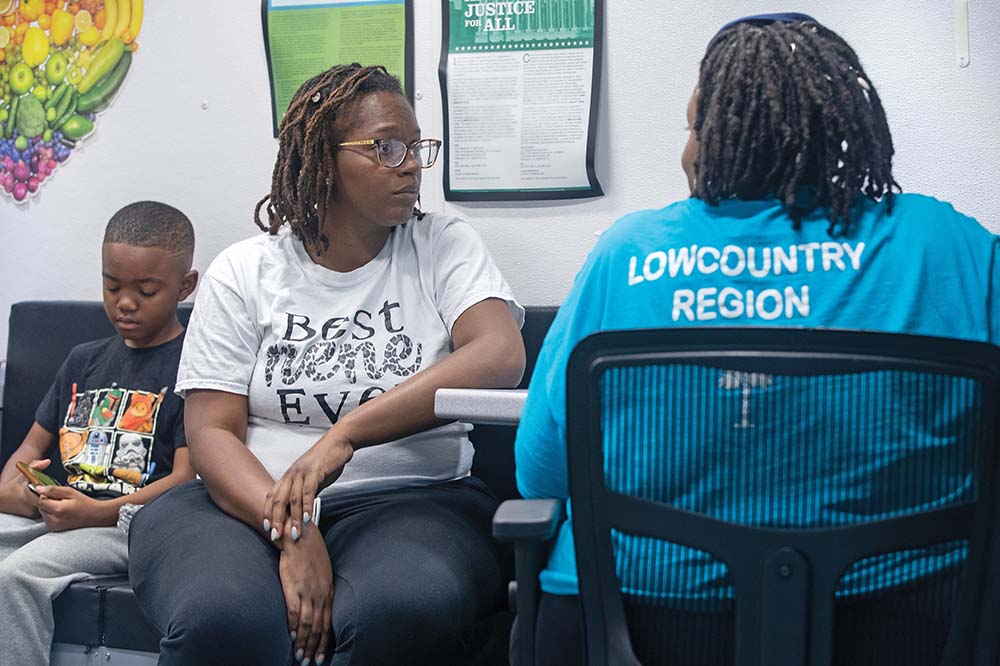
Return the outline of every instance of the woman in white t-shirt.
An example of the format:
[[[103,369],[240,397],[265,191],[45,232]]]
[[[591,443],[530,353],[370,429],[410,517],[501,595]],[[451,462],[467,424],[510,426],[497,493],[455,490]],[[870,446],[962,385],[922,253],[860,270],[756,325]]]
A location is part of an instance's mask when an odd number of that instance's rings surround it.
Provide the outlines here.
[[[422,138],[415,116],[397,81],[380,67],[337,66],[305,82],[293,98],[281,126],[271,193],[256,207],[255,220],[266,233],[223,250],[205,274],[188,330],[176,386],[186,399],[185,417],[191,461],[201,478],[166,495],[138,515],[132,527],[132,581],[145,615],[163,632],[159,664],[285,664],[293,657],[302,664],[467,664],[481,628],[504,604],[502,563],[489,532],[496,499],[470,472],[473,453],[466,424],[441,422],[433,416],[433,394],[438,387],[511,387],[523,373],[524,353],[519,330],[524,314],[476,233],[461,220],[417,211],[422,169],[434,164],[441,142]],[[314,515],[315,496],[321,496],[321,514]]]

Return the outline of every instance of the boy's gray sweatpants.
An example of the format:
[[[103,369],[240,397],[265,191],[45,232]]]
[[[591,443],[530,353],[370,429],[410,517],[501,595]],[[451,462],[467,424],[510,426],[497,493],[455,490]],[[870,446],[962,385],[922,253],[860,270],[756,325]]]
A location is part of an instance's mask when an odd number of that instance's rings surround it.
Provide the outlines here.
[[[72,583],[91,575],[123,574],[128,572],[126,531],[118,527],[96,527],[49,533],[44,521],[0,513],[0,647],[0,666],[46,666],[49,662],[50,650],[54,629],[52,601]]]

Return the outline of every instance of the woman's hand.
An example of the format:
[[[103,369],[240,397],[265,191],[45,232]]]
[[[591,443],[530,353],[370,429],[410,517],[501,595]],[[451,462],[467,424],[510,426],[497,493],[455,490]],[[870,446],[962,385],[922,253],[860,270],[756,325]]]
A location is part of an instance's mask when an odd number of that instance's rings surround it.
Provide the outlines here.
[[[288,625],[293,644],[293,653],[298,663],[320,665],[325,661],[332,625],[333,573],[329,555],[321,533],[313,522],[305,526],[303,534],[294,542],[288,538],[283,540],[280,558],[279,572],[288,615]]]
[[[291,465],[265,496],[263,513],[264,517],[263,526],[265,534],[275,543],[285,535],[285,529],[290,530],[291,541],[297,541],[302,534],[305,525],[318,518],[310,515],[314,500],[319,491],[334,482],[340,475],[344,466],[353,457],[354,449],[347,437],[335,425],[322,438]]]

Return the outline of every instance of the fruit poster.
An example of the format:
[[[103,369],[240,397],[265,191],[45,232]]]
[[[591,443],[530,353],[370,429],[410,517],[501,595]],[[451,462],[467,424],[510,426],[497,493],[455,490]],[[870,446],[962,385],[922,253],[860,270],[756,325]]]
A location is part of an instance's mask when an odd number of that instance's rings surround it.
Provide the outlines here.
[[[412,102],[413,58],[412,0],[262,0],[262,19],[271,90],[273,133],[277,138],[279,125],[294,93],[305,80],[335,65],[357,62],[363,65],[382,65],[401,81]]]
[[[603,195],[593,167],[603,36],[603,0],[442,0],[443,39],[439,72],[443,99],[445,138],[444,198],[453,201],[568,199]]]
[[[93,131],[99,114],[108,108],[125,80],[131,65],[143,19],[144,0],[0,0],[0,187],[4,197],[17,203],[28,201]]]

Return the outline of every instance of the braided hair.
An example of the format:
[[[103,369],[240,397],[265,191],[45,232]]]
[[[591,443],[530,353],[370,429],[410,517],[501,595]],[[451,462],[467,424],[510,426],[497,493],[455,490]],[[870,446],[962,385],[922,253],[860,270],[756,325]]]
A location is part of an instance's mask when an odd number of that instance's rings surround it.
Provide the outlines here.
[[[841,37],[816,22],[806,21],[759,24],[737,23],[719,33],[709,45],[700,70],[695,131],[699,141],[695,172],[695,196],[713,205],[726,198],[755,199],[779,197],[797,230],[803,217],[818,207],[828,210],[828,234],[847,233],[858,192],[873,200],[884,200],[891,211],[893,190],[901,190],[892,175],[893,141],[878,94],[862,68],[855,52]]]
[[[322,231],[322,209],[336,186],[332,174],[337,144],[343,140],[337,133],[337,121],[344,117],[352,105],[367,95],[386,92],[405,96],[399,81],[382,66],[362,66],[357,63],[335,66],[303,83],[292,98],[279,129],[279,148],[272,176],[271,191],[256,204],[253,218],[259,228],[273,235],[286,223],[309,250],[321,254],[329,248],[329,239]],[[266,209],[267,222],[262,221],[261,210]]]

